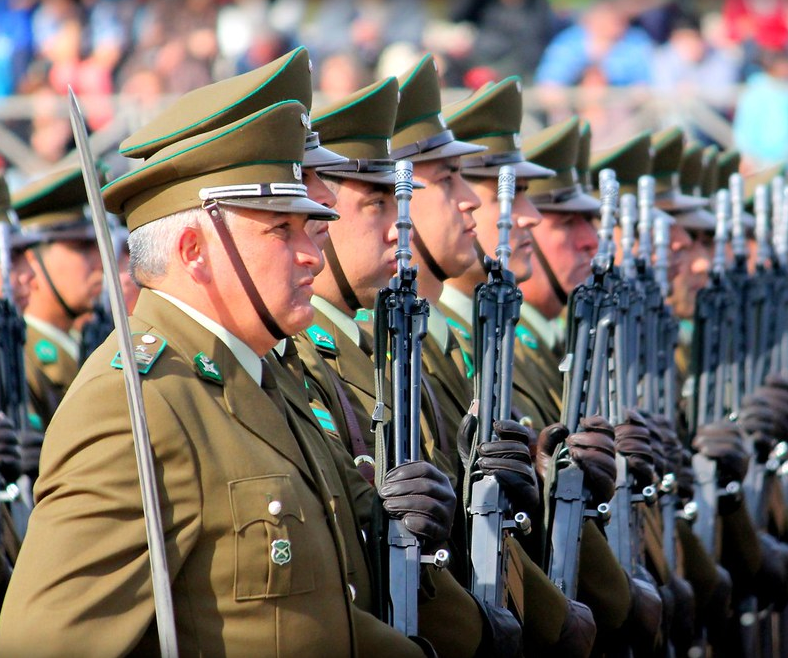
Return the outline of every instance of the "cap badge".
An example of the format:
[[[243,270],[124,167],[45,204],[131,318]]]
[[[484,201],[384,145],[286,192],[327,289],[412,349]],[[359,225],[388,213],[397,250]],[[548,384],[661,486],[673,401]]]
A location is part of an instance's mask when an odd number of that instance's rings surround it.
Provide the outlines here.
[[[290,562],[292,558],[290,540],[278,539],[271,542],[271,558],[274,563],[281,566]]]
[[[301,164],[297,162],[293,162],[293,174],[295,179],[298,180],[302,180],[302,173]]]

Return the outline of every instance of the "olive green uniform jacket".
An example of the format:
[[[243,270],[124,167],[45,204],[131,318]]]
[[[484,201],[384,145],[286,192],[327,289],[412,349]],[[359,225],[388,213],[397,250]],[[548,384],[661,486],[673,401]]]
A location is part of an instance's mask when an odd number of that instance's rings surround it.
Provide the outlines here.
[[[174,605],[180,655],[232,656],[359,655],[358,647],[375,641],[356,641],[359,630],[381,629],[380,640],[389,641],[391,632],[352,604],[343,546],[332,482],[326,480],[302,427],[311,420],[291,409],[287,421],[269,396],[254,382],[223,342],[170,303],[144,290],[131,320],[132,331],[161,337],[168,343],[141,381],[155,462]],[[116,351],[113,335],[87,361],[48,430],[35,492],[37,503],[0,618],[0,654],[8,656],[76,656],[153,655],[157,652],[150,570],[135,459],[122,373],[110,365]],[[197,364],[203,355],[220,374],[218,379]]]
[[[79,369],[77,361],[58,343],[42,333],[29,323],[27,327],[25,349],[25,368],[28,387],[30,411],[40,418],[43,430],[47,427],[66,392],[76,376]]]

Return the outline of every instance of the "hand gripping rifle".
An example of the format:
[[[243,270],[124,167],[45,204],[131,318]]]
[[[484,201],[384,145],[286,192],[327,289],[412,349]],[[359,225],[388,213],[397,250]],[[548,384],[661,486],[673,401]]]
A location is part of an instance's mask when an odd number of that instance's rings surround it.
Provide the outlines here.
[[[395,195],[398,206],[397,226],[398,231],[397,274],[378,294],[375,305],[375,342],[374,346],[376,405],[373,415],[373,428],[377,436],[376,447],[376,486],[381,488],[385,473],[392,467],[420,459],[421,357],[422,340],[426,334],[429,306],[427,301],[417,296],[416,267],[411,267],[410,232],[412,225],[410,217],[410,202],[413,188],[411,162],[399,160],[396,165]],[[381,582],[382,613],[389,624],[410,637],[418,637],[418,597],[421,563],[432,563],[441,568],[448,563],[448,551],[441,549],[433,556],[422,556],[420,542],[405,526],[403,520],[388,518],[387,523],[387,588]],[[390,353],[390,379],[392,398],[391,421],[384,423],[383,392],[387,353]]]
[[[694,373],[693,392],[689,417],[689,437],[694,437],[699,427],[726,416],[725,391],[731,348],[731,331],[734,308],[731,287],[726,279],[725,254],[730,196],[727,188],[717,191],[715,202],[716,225],[715,234],[715,251],[708,283],[697,295],[691,351],[691,361]],[[692,463],[696,481],[695,500],[697,516],[694,528],[709,555],[716,555],[715,545],[717,508],[719,494],[716,473],[716,464],[700,453],[693,455]],[[735,493],[732,487],[729,493]]]
[[[500,168],[498,179],[499,218],[498,223],[499,241],[495,251],[496,259],[485,258],[488,280],[475,289],[473,333],[474,337],[474,362],[480,364],[474,382],[478,424],[466,474],[465,492],[470,486],[470,499],[467,507],[470,517],[471,586],[473,592],[489,605],[505,606],[505,561],[504,539],[507,532],[517,528],[526,532],[530,530],[530,520],[523,511],[514,512],[494,475],[484,475],[471,483],[479,443],[499,440],[493,429],[494,421],[511,418],[512,369],[515,333],[514,329],[519,317],[522,295],[508,266],[510,252],[509,237],[511,226],[511,209],[515,191],[515,176],[513,167],[506,165]]]
[[[611,244],[617,202],[618,186],[610,170],[600,171],[601,220],[598,251],[591,263],[592,273],[587,281],[575,288],[569,296],[567,354],[561,365],[564,375],[563,399],[561,421],[571,433],[577,431],[581,417],[598,412],[602,395],[602,380],[606,381],[610,337],[609,330],[615,309],[613,296],[610,291],[608,276],[612,268]],[[579,549],[583,521],[588,516],[604,522],[609,516],[609,506],[603,502],[595,510],[587,509],[588,493],[583,486],[583,472],[571,458],[568,447],[563,446],[556,451],[553,469],[555,475],[551,493],[551,505],[546,536],[551,541],[547,549],[547,572],[550,579],[568,598],[576,598],[578,581]]]
[[[157,487],[153,459],[140,382],[122,290],[93,157],[90,150],[85,122],[73,90],[69,87],[70,119],[82,170],[104,270],[107,279],[113,318],[119,340],[121,361],[132,424],[132,431],[142,495],[143,512],[147,536],[152,579],[154,604],[161,655],[165,658],[175,658],[178,654],[174,614]]]
[[[622,247],[624,252],[620,270],[611,272],[612,286],[617,312],[613,332],[613,360],[607,377],[610,382],[610,403],[608,417],[612,424],[616,425],[623,421],[626,410],[634,408],[637,404],[639,346],[645,322],[643,315],[644,295],[637,285],[632,248],[634,241],[636,199],[634,195],[624,194],[621,199],[619,216],[622,233]],[[616,453],[617,472],[615,493],[611,502],[611,516],[606,531],[609,543],[619,562],[627,573],[634,575],[637,565],[644,563],[643,552],[642,521],[640,503],[651,504],[656,501],[656,489],[651,485],[646,486],[641,493],[634,493],[635,479],[629,472],[625,456]],[[613,244],[610,255],[612,260],[616,254]]]

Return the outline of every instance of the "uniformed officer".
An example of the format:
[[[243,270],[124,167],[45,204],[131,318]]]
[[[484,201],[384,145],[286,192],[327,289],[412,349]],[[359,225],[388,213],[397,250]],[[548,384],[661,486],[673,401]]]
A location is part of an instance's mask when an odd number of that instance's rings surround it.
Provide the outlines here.
[[[503,163],[514,167],[516,184],[511,213],[512,226],[509,239],[510,254],[508,263],[517,284],[531,275],[531,231],[542,219],[526,194],[530,180],[553,176],[555,171],[526,161],[520,150],[520,126],[522,119],[522,88],[519,78],[510,77],[498,83],[487,85],[468,97],[444,108],[447,124],[459,138],[487,148],[482,153],[465,156],[461,159],[461,172],[482,203],[474,213],[476,221],[476,258],[464,272],[448,280],[442,292],[439,307],[449,318],[461,338],[471,333],[473,324],[473,298],[476,285],[488,281],[483,262],[485,255],[494,258],[499,239],[497,224],[499,216],[498,189],[498,172]],[[540,430],[546,423],[543,416],[550,402],[523,385],[536,366],[525,357],[525,344],[532,338],[520,324],[515,327],[516,334],[512,400],[513,414],[517,420],[525,417]],[[472,352],[472,345],[465,339],[465,348]]]
[[[31,409],[36,414],[38,429],[45,429],[78,371],[79,341],[71,332],[78,317],[90,311],[101,292],[103,274],[92,223],[85,211],[87,196],[80,169],[72,165],[55,171],[12,193],[12,204],[24,230],[36,230],[43,240],[28,250],[28,257],[36,276],[31,286],[25,317],[27,327],[26,366]]]
[[[142,166],[104,188],[108,210],[126,215],[134,274],[145,287],[131,319],[159,481],[180,652],[184,655],[356,655],[382,651],[419,656],[419,648],[352,604],[332,491],[301,428],[308,419],[288,411],[274,382],[260,386],[264,370],[260,359],[284,335],[295,333],[311,322],[312,271],[320,268],[321,254],[305,230],[308,217],[334,218],[335,213],[307,199],[300,168],[307,121],[304,105],[286,100],[217,129],[175,143],[150,156]],[[52,425],[36,492],[38,503],[0,620],[0,649],[7,655],[148,655],[156,636],[147,552],[128,414],[115,346],[109,340],[90,357]]]

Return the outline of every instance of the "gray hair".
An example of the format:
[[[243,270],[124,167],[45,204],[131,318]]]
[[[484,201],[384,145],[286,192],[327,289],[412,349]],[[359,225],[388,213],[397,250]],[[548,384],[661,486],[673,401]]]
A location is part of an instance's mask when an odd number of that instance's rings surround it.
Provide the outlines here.
[[[185,228],[204,228],[208,221],[204,210],[197,207],[178,212],[139,227],[129,234],[128,241],[130,258],[129,265],[131,276],[137,285],[142,286],[161,278],[167,274],[169,263],[177,244],[181,231]]]

